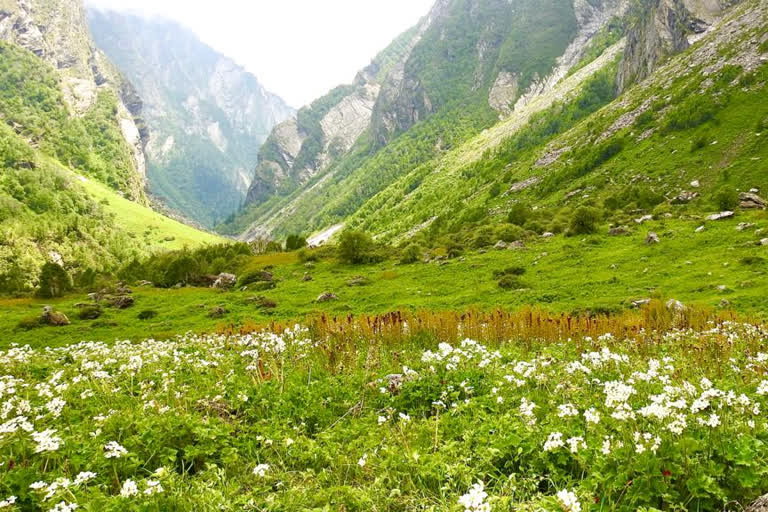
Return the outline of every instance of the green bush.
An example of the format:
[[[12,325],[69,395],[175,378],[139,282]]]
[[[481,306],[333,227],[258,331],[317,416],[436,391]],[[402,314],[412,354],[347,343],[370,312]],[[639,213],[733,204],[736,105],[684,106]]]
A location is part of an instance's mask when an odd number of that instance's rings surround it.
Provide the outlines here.
[[[597,227],[601,217],[600,211],[596,208],[583,206],[578,208],[574,213],[570,225],[570,232],[575,235],[593,234],[597,231]]]
[[[157,311],[153,310],[144,310],[139,313],[137,317],[140,320],[148,320],[156,318],[158,315]]]
[[[346,230],[341,234],[338,245],[338,257],[343,262],[353,264],[357,264],[368,263],[375,259],[376,246],[371,236],[360,231]]]
[[[525,225],[532,215],[532,211],[530,207],[526,204],[521,202],[517,202],[512,205],[508,214],[507,219],[509,223],[519,226]]]
[[[526,230],[518,225],[512,224],[503,224],[497,229],[496,234],[496,238],[503,241],[508,243],[517,241],[522,240],[525,236]]]
[[[500,279],[506,276],[516,276],[518,277],[524,275],[527,271],[525,267],[519,266],[511,266],[513,267],[508,267],[502,270],[498,270],[493,272],[493,277],[496,279]]]
[[[303,248],[307,246],[307,239],[299,235],[292,234],[287,237],[286,242],[286,251],[295,251]]]
[[[401,255],[400,262],[403,264],[411,264],[420,261],[423,252],[421,247],[415,243],[411,243],[406,246],[403,250]]]
[[[498,282],[498,286],[503,289],[507,290],[514,289],[521,289],[526,287],[522,281],[518,276],[510,275],[504,275]]]
[[[54,298],[63,296],[67,292],[72,290],[72,282],[70,276],[60,265],[50,262],[43,265],[39,279],[39,285],[38,296],[44,298]]]
[[[715,192],[714,201],[716,207],[722,211],[733,210],[739,205],[739,193],[733,186],[723,186]]]
[[[298,250],[298,257],[299,261],[303,263],[312,262],[316,262],[320,260],[320,258],[317,252],[312,250],[304,249]]]

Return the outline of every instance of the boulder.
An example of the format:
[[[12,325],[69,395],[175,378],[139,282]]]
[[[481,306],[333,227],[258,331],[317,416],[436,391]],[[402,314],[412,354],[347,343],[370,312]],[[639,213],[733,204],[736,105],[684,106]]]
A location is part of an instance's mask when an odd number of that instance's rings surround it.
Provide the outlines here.
[[[333,293],[330,292],[326,292],[322,294],[316,299],[316,302],[321,303],[333,301],[338,300],[338,296]]]
[[[42,318],[41,316],[42,323],[52,326],[66,326],[71,324],[67,316],[63,313],[54,311],[51,306],[45,306],[43,309]]]
[[[768,238],[764,238],[759,241],[760,245],[764,246],[768,246]]]
[[[652,215],[646,215],[634,220],[638,224],[642,224],[646,222],[654,220]]]
[[[695,199],[700,195],[696,192],[684,191],[677,196],[672,200],[673,203],[680,204],[685,204]]]
[[[227,314],[229,312],[224,307],[220,306],[216,306],[216,307],[210,309],[207,315],[211,318],[221,318]]]
[[[756,194],[757,193],[750,192],[746,193],[740,193],[740,207],[743,209],[766,209],[768,206],[768,202]]]
[[[653,232],[649,232],[646,238],[646,239],[645,243],[648,245],[652,245],[660,243],[660,239],[659,235]]]
[[[507,249],[512,250],[520,250],[525,249],[525,244],[521,241],[515,241],[513,242],[512,242],[507,245]]]
[[[754,227],[755,227],[755,223],[746,223],[742,222],[741,224],[740,222],[736,229],[741,232],[745,231]]]
[[[695,188],[699,188],[700,186],[700,182],[699,180],[695,180],[690,183],[691,188],[692,187]]]
[[[541,235],[542,238],[551,238],[555,236],[555,234],[551,232],[546,232]]]
[[[744,512],[768,512],[768,493],[755,501],[744,509]]]
[[[304,282],[308,282],[313,280],[313,278],[309,273],[305,273],[302,279]]]
[[[734,217],[735,213],[732,211],[724,211],[719,213],[713,214],[707,217],[707,220],[712,221],[714,221],[726,219]]]
[[[643,299],[637,300],[632,302],[632,307],[635,308],[640,308],[649,304],[650,304],[651,300],[652,299],[646,298],[648,299]]]
[[[705,226],[703,225],[701,226],[699,226],[695,231],[696,233],[700,233],[704,231],[705,230]]]
[[[369,279],[363,276],[355,276],[346,283],[349,287],[364,286],[370,284],[370,283]]]
[[[508,246],[506,242],[500,240],[494,245],[494,249],[501,250],[503,250],[507,248]]]
[[[684,312],[688,309],[683,303],[678,300],[674,299],[670,299],[666,304],[667,309],[677,312]]]
[[[629,231],[626,227],[622,226],[618,226],[610,229],[608,233],[611,236],[620,236],[625,235],[629,233]]]
[[[126,309],[131,307],[134,305],[135,301],[133,297],[126,295],[122,295],[109,298],[109,304],[113,307],[117,309]]]
[[[212,286],[213,288],[222,289],[227,289],[231,288],[236,284],[237,278],[235,275],[227,273],[220,273],[216,278]]]
[[[136,286],[141,287],[152,287],[153,285],[152,281],[142,280],[138,282],[137,281]]]

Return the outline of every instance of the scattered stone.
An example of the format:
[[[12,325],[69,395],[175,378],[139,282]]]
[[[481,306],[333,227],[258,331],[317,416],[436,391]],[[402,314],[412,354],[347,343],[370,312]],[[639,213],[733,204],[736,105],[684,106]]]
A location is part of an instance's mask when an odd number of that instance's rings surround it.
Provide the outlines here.
[[[511,193],[519,192],[532,186],[539,182],[540,178],[536,177],[532,177],[517,183],[512,184],[508,190],[503,194],[505,196]]]
[[[87,295],[88,299],[94,302],[99,302],[102,298],[101,294],[96,292],[92,292]]]
[[[704,231],[705,230],[705,226],[703,225],[699,227],[695,230],[696,233],[700,233]]]
[[[667,309],[677,312],[684,312],[688,309],[687,308],[683,303],[678,300],[674,299],[670,299],[666,304]]]
[[[649,304],[650,304],[651,300],[650,298],[645,298],[647,299],[643,299],[637,300],[632,302],[632,307],[635,308],[640,308]]]
[[[138,282],[137,281],[136,286],[141,287],[152,287],[153,285],[152,281],[142,280]]]
[[[228,310],[221,306],[217,306],[209,310],[208,315],[211,318],[221,318],[227,314],[228,314]]]
[[[726,299],[722,299],[719,304],[719,307],[722,308],[729,308],[731,305],[730,301],[729,301]]]
[[[63,313],[54,311],[51,306],[45,306],[43,309],[42,318],[41,316],[42,323],[52,326],[66,326],[71,324],[67,316]]]
[[[546,232],[541,235],[542,238],[551,238],[555,236],[555,234],[551,232]]]
[[[623,226],[618,226],[610,229],[608,233],[611,236],[621,236],[625,235],[629,233],[629,229]]]
[[[725,211],[715,214],[713,214],[707,217],[707,220],[711,221],[715,221],[734,217],[735,213],[732,211]]]
[[[525,244],[521,241],[515,241],[513,242],[512,242],[507,245],[507,249],[512,250],[520,250],[525,249]]]
[[[684,191],[672,200],[673,203],[682,204],[687,203],[697,198],[700,195],[696,192]]]
[[[692,187],[695,188],[699,188],[700,186],[700,182],[699,180],[695,180],[690,183],[691,188]]]
[[[370,284],[370,283],[369,279],[363,276],[355,276],[346,283],[349,287],[364,286]]]
[[[125,295],[119,296],[112,297],[108,299],[110,305],[115,308],[123,310],[131,307],[134,305],[135,301],[133,297]]]
[[[308,282],[313,280],[313,278],[309,273],[305,273],[302,279],[304,282]]]
[[[174,289],[180,289],[185,287],[185,284],[182,282],[180,282],[173,286]]]
[[[743,209],[766,209],[768,206],[768,202],[764,199],[759,196],[756,193],[751,192],[747,193],[740,193],[740,207]]]
[[[79,311],[78,315],[81,320],[93,320],[97,319],[101,316],[103,312],[101,306],[97,304],[77,304],[76,307],[78,307]]]
[[[213,288],[222,289],[228,289],[234,286],[238,278],[235,275],[227,273],[220,273],[216,278],[212,286]]]
[[[660,238],[657,234],[653,232],[649,232],[646,238],[646,239],[645,243],[648,245],[652,245],[660,243]]]
[[[768,238],[763,238],[765,239],[760,240],[760,245],[763,246],[768,246]]]
[[[338,300],[338,296],[333,293],[330,292],[326,292],[322,294],[316,299],[316,302],[321,303],[333,301]]]
[[[115,291],[117,295],[128,295],[132,294],[132,289],[125,285],[121,283],[119,283]]]
[[[642,224],[646,222],[654,220],[652,215],[646,215],[644,216],[634,220],[638,224]]]
[[[500,240],[495,244],[494,249],[498,250],[502,250],[507,249],[508,245],[506,242]]]
[[[736,230],[742,232],[751,228],[755,227],[755,223],[746,223],[742,222],[737,226]]]
[[[755,501],[744,509],[744,512],[768,512],[768,493]]]

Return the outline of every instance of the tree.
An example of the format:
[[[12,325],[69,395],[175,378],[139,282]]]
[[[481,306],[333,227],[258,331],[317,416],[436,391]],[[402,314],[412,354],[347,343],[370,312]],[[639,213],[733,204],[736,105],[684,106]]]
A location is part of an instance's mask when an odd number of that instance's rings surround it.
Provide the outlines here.
[[[341,234],[338,246],[338,250],[339,258],[344,262],[354,264],[364,263],[370,261],[375,245],[371,236],[363,232],[351,230],[347,230]]]
[[[286,242],[286,251],[295,251],[303,248],[307,246],[307,239],[300,235],[292,234],[287,237]]]
[[[39,288],[38,295],[43,298],[53,298],[60,297],[72,289],[72,282],[68,273],[58,264],[49,262],[42,267],[39,280]]]

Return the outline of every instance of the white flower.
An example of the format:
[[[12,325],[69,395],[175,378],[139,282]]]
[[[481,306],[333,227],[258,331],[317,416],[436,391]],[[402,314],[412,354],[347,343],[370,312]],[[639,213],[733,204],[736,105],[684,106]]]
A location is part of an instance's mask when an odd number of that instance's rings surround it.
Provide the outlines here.
[[[557,492],[557,497],[558,501],[564,512],[581,512],[581,506],[576,495],[572,491],[564,490]]]
[[[404,413],[399,413],[399,417],[402,422],[406,423],[410,422],[411,419],[409,415]]]
[[[128,478],[123,484],[119,495],[125,498],[134,496],[138,494],[138,488],[136,483],[132,480]]]
[[[110,441],[104,446],[105,458],[120,458],[128,453],[126,449],[115,441]]]
[[[163,492],[164,490],[162,486],[159,481],[155,480],[148,480],[144,483],[146,483],[146,487],[142,494],[149,496],[154,494],[158,494]]]
[[[365,466],[367,462],[367,454],[364,454],[358,461],[357,463],[361,468]]]
[[[30,484],[29,488],[33,490],[41,490],[48,487],[47,483],[43,481],[38,481],[31,484]]]
[[[768,380],[762,380],[757,389],[757,394],[761,396],[763,396],[768,395]]]
[[[51,509],[51,512],[71,512],[78,508],[78,505],[74,503],[68,503],[64,501],[60,501],[55,507]]]
[[[49,452],[58,450],[62,442],[61,438],[54,435],[57,431],[54,429],[49,429],[42,432],[36,432],[32,433],[32,437],[37,444],[35,451],[35,453]]]
[[[587,423],[598,424],[600,421],[600,415],[598,411],[594,408],[590,408],[590,409],[584,412],[584,416]]]
[[[487,494],[484,490],[484,482],[478,482],[471,487],[467,493],[458,498],[459,505],[463,506],[466,512],[490,512],[490,505],[486,502]]]
[[[98,474],[91,472],[87,471],[85,472],[81,472],[75,477],[74,484],[79,485],[86,483],[95,478]]]
[[[720,419],[718,415],[714,413],[712,413],[707,420],[703,420],[702,418],[698,418],[699,423],[703,426],[707,426],[713,428],[718,427],[721,423]]]
[[[381,425],[387,422],[387,417],[380,415],[379,415],[377,419],[378,425]]]
[[[286,438],[284,442],[286,447],[290,447],[291,445],[295,443],[295,441],[291,438]]]
[[[0,508],[5,508],[14,505],[17,499],[16,496],[11,496],[1,501],[0,502]]]
[[[568,446],[571,453],[577,454],[580,448],[586,449],[587,447],[583,437],[570,437],[566,442]]]
[[[550,434],[548,438],[543,447],[544,451],[549,452],[564,446],[564,442],[562,438],[563,434],[559,432],[555,432]]]
[[[558,417],[564,418],[565,417],[569,417],[578,416],[579,412],[572,404],[568,403],[558,406]]]
[[[258,464],[254,469],[252,473],[258,477],[263,478],[265,477],[270,468],[270,464]]]

